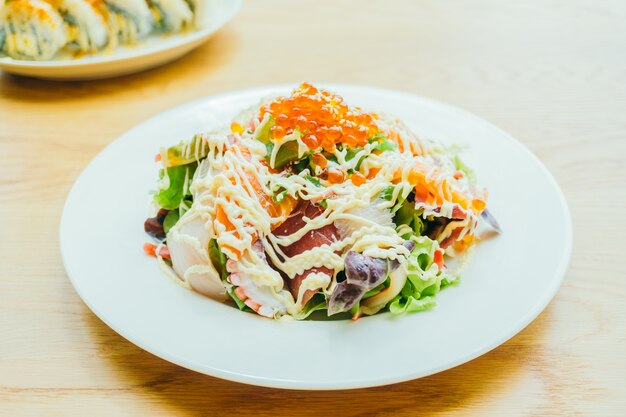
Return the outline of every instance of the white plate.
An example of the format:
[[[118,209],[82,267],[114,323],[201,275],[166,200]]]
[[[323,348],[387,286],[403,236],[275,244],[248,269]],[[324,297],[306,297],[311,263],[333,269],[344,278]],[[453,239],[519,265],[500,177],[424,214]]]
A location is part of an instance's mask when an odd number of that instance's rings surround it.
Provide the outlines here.
[[[61,80],[77,80],[100,79],[130,74],[158,66],[177,59],[208,40],[217,30],[228,22],[234,16],[241,6],[241,0],[206,0],[208,4],[206,16],[197,29],[193,31],[163,36],[153,35],[136,46],[125,46],[77,59],[72,59],[41,61],[17,60],[7,57],[0,58],[0,68],[9,73],[46,79]]]
[[[532,321],[554,296],[567,268],[571,247],[571,225],[567,205],[557,183],[535,156],[505,132],[472,115],[430,99],[388,90],[346,85],[328,85],[352,104],[391,113],[405,120],[418,134],[448,143],[469,144],[465,159],[476,171],[480,182],[490,188],[489,209],[496,215],[504,231],[501,236],[478,244],[459,285],[438,293],[438,306],[431,311],[397,317],[384,314],[353,321],[329,321],[279,322],[243,312],[180,287],[161,272],[155,261],[142,253],[142,244],[150,239],[143,233],[143,222],[150,213],[149,190],[154,189],[158,168],[153,160],[158,149],[230,120],[237,112],[269,94],[287,92],[290,86],[274,86],[227,93],[202,99],[165,112],[127,132],[98,155],[78,178],[67,199],[60,227],[61,250],[67,273],[80,296],[100,319],[131,342],[164,359],[209,375],[250,384],[295,389],[342,389],[380,385],[422,377],[466,362],[505,342]]]

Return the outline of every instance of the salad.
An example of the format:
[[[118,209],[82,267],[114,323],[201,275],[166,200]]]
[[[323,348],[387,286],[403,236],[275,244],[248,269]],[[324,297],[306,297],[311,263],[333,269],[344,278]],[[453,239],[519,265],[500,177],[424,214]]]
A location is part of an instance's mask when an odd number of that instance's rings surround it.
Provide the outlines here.
[[[486,209],[487,191],[476,184],[473,173],[460,159],[457,151],[417,137],[400,120],[347,105],[338,95],[304,82],[288,96],[270,99],[238,116],[230,125],[219,130],[195,135],[189,140],[161,150],[155,159],[162,165],[154,200],[158,212],[143,225],[155,242],[145,244],[143,249],[171,272],[177,283],[217,300],[230,300],[240,309],[271,318],[290,317],[302,320],[318,309],[328,314],[356,318],[385,311],[397,314],[422,311],[433,307],[438,291],[458,281],[458,272],[450,266],[454,258],[466,253],[477,241],[479,223],[499,227]]]

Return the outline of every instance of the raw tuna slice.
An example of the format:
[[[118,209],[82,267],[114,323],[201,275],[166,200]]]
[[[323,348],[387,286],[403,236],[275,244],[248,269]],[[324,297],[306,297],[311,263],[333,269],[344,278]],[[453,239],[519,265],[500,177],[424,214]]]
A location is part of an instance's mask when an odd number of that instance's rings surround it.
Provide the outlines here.
[[[306,251],[325,244],[330,244],[336,241],[339,234],[334,224],[330,224],[318,229],[313,230],[306,234],[298,241],[288,246],[282,248],[283,252],[290,257],[300,254]],[[306,203],[297,207],[288,219],[272,232],[278,236],[285,236],[290,235],[303,228],[306,224],[304,217],[312,219],[318,216],[322,213],[322,209],[318,206]],[[312,273],[325,273],[332,277],[334,270],[322,266],[309,269],[291,279],[286,280],[290,291],[295,298],[297,298],[300,286],[305,278]],[[306,304],[318,290],[307,290],[303,297],[303,304]]]

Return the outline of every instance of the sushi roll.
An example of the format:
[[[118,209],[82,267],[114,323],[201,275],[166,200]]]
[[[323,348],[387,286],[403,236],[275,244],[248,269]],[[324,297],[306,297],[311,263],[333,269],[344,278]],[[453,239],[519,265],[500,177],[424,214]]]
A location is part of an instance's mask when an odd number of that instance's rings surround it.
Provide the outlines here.
[[[159,30],[167,32],[177,32],[193,23],[194,15],[189,3],[184,0],[150,0],[149,3],[155,17],[156,26]]]
[[[104,0],[109,13],[109,23],[111,29],[120,43],[133,43],[146,37],[153,30],[154,21],[152,13],[145,0]]]
[[[4,6],[4,1],[0,1],[0,52],[4,51],[4,48],[6,36],[6,31],[4,25],[4,21],[2,17],[2,10]]]
[[[49,4],[40,0],[8,0],[0,12],[0,30],[3,34],[2,46],[4,53],[15,59],[36,60],[47,60],[53,58],[67,42],[67,37],[63,20],[61,14]]]
[[[66,24],[68,36],[68,44],[84,52],[94,52],[104,47],[109,42],[109,31],[107,19],[107,10],[102,0],[46,0],[50,3],[56,5]]]

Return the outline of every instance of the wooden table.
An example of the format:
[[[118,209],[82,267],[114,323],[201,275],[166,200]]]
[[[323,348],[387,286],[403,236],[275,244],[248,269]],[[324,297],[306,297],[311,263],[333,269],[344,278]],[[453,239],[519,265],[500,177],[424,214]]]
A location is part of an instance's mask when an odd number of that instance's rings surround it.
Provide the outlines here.
[[[343,417],[376,415],[499,416],[622,416],[626,413],[626,215],[626,4],[623,0],[601,1],[536,0],[516,3],[493,0],[447,1],[256,1],[248,1],[238,17],[206,45],[175,63],[145,73],[107,81],[58,83],[0,75],[0,218],[2,222],[0,300],[0,416],[80,416],[339,415]],[[545,163],[563,188],[572,212],[575,239],[571,264],[562,288],[545,312],[521,333],[497,349],[463,366],[423,379],[385,387],[343,392],[293,392],[247,386],[215,379],[175,366],[137,348],[99,321],[82,303],[67,279],[59,254],[58,229],[62,205],[74,180],[90,160],[121,133],[149,117],[184,102],[218,92],[269,83],[295,82],[303,80],[361,83],[403,90],[436,98],[478,114],[517,136]],[[549,248],[550,236],[536,237]]]

